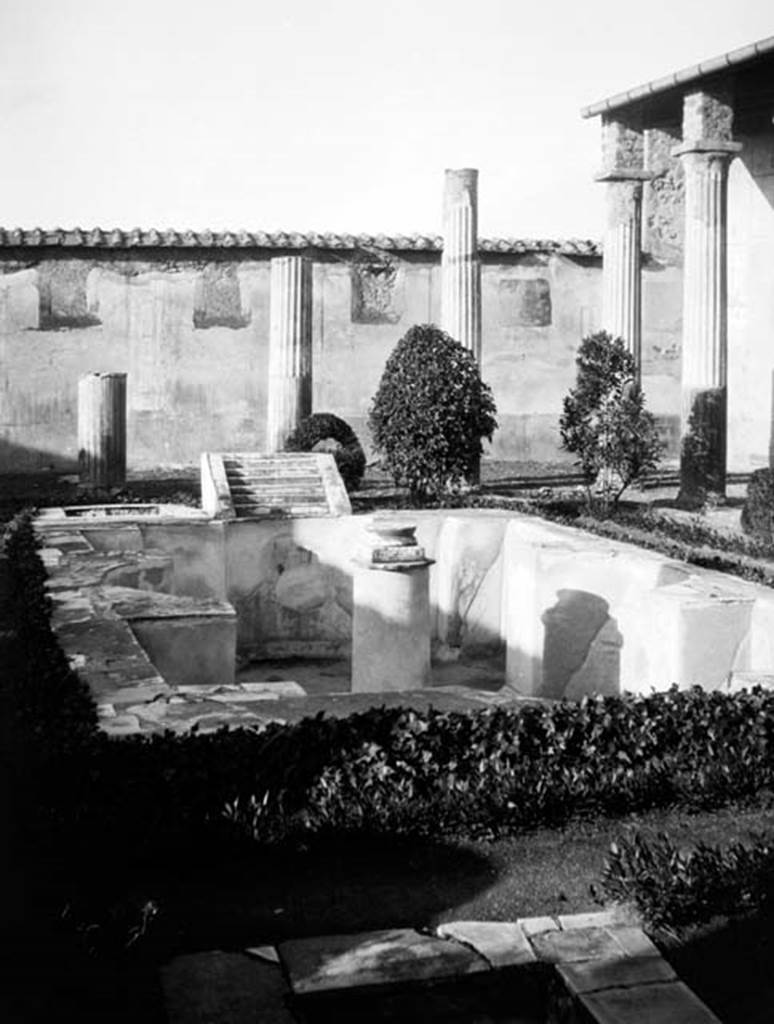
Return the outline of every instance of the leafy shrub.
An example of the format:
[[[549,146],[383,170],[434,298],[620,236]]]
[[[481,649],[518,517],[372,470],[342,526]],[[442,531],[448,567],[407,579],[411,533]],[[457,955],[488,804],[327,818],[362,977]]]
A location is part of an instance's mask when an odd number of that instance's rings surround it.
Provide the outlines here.
[[[595,488],[601,506],[615,505],[626,488],[657,466],[664,445],[659,438],[653,416],[645,410],[643,393],[637,377],[634,358],[620,338],[614,338],[605,331],[585,337],[579,348],[576,361],[578,370],[576,384],[564,400],[560,426],[562,447],[579,457],[576,461],[582,471],[590,505]]]
[[[759,838],[750,847],[737,842],[725,848],[700,843],[691,851],[682,851],[663,832],[651,838],[636,829],[612,843],[603,871],[602,885],[612,899],[634,902],[647,922],[654,926],[677,927],[704,922],[716,915],[763,908],[774,894],[774,844]]]
[[[347,491],[357,490],[364,474],[366,462],[365,455],[356,434],[344,420],[330,413],[314,413],[304,419],[285,441],[285,450],[309,452],[322,442],[330,440],[337,444],[331,446],[335,461]]]
[[[745,532],[770,544],[774,542],[774,483],[769,469],[761,469],[752,473],[748,485],[746,497],[741,516],[741,526]]]
[[[407,486],[413,499],[437,497],[455,489],[476,472],[482,451],[481,438],[490,439],[497,426],[494,401],[489,387],[481,379],[474,355],[434,325],[419,325],[411,328],[399,342],[388,359],[370,411],[369,422],[376,448],[383,456],[385,465],[397,484]]]

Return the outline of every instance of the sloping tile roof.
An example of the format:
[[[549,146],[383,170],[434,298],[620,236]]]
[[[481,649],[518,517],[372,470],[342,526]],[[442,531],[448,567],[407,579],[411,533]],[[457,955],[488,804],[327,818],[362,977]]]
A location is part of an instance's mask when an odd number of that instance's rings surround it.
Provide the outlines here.
[[[19,247],[46,247],[114,249],[158,248],[309,249],[334,250],[379,249],[391,251],[442,251],[442,237],[437,235],[394,235],[276,232],[232,232],[119,229],[13,229],[0,228],[0,248]],[[595,257],[602,254],[599,244],[591,240],[572,239],[563,240],[498,238],[479,239],[479,251],[486,253],[521,254],[536,252]]]
[[[774,35],[667,75],[597,102],[581,109],[582,118],[588,118],[616,109],[679,86],[693,83],[705,77],[735,66],[749,63],[774,52]]]

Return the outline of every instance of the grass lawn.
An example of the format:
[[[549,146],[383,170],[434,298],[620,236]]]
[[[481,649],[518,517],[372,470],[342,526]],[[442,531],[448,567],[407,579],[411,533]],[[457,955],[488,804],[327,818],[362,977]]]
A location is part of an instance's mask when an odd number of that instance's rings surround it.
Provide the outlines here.
[[[263,851],[247,846],[230,850],[203,847],[173,861],[153,865],[87,864],[87,888],[96,905],[137,906],[152,898],[159,911],[144,937],[127,951],[114,949],[115,956],[87,954],[89,909],[80,905],[81,930],[62,920],[54,928],[33,911],[15,931],[12,975],[22,986],[18,998],[32,1000],[35,1013],[4,1020],[65,1019],[68,1007],[83,1020],[162,1020],[156,971],[159,964],[180,953],[214,949],[233,950],[295,937],[399,927],[425,928],[456,919],[512,920],[518,917],[599,910],[601,906],[600,874],[610,842],[629,825],[667,833],[680,842],[726,843],[774,833],[774,807],[735,807],[711,813],[660,812],[624,819],[575,822],[561,829],[543,829],[511,839],[449,842],[386,837],[318,839],[289,851]],[[727,1024],[768,1021],[774,989],[768,931],[764,921],[718,922],[682,936],[656,936],[668,958]],[[34,906],[32,873],[26,879],[28,907]]]

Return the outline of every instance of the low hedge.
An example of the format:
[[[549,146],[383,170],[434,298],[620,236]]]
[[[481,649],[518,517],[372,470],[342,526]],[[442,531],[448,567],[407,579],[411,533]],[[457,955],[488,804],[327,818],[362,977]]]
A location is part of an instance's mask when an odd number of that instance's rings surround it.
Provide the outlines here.
[[[237,835],[268,842],[331,829],[455,836],[507,835],[528,827],[561,822],[576,814],[620,814],[673,804],[707,808],[754,795],[774,782],[774,693],[757,690],[732,695],[674,689],[649,695],[584,699],[578,703],[533,704],[460,713],[378,708],[340,720],[319,715],[291,725],[275,723],[257,731],[246,728],[203,735],[108,738],[97,730],[93,704],[76,674],[70,670],[50,631],[49,608],[29,517],[16,520],[4,544],[16,582],[17,654],[14,677],[4,687],[5,701],[14,706],[18,782],[30,798],[26,813],[38,828],[85,842],[148,853],[166,844]]]
[[[770,909],[774,894],[774,845],[770,839],[758,838],[750,846],[738,842],[725,847],[700,843],[692,850],[682,850],[664,832],[652,837],[635,829],[612,844],[604,868],[602,882],[606,894],[614,900],[634,903],[647,923],[655,927],[676,928],[705,922],[715,916]]]
[[[354,491],[359,488],[366,468],[365,454],[355,432],[346,421],[331,413],[313,413],[304,419],[287,438],[284,446],[286,451],[311,452],[320,442],[333,441],[339,446],[333,449],[334,459],[347,491]]]

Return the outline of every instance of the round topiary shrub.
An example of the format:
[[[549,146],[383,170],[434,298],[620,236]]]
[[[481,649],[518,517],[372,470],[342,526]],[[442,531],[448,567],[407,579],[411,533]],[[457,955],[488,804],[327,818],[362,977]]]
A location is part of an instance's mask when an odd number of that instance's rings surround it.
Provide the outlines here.
[[[354,491],[359,487],[365,470],[365,455],[356,434],[344,420],[331,413],[314,413],[304,419],[285,441],[285,450],[306,452],[325,451],[332,453],[347,490]]]
[[[741,516],[741,525],[744,532],[766,542],[774,542],[774,490],[771,471],[767,468],[753,471],[748,484],[747,493]]]
[[[476,473],[482,451],[481,438],[490,440],[497,426],[495,405],[490,388],[482,380],[474,355],[435,325],[416,325],[398,343],[388,360],[370,410],[369,423],[375,447],[383,455],[383,464],[397,484],[407,486],[414,500],[436,497],[453,490]]]

